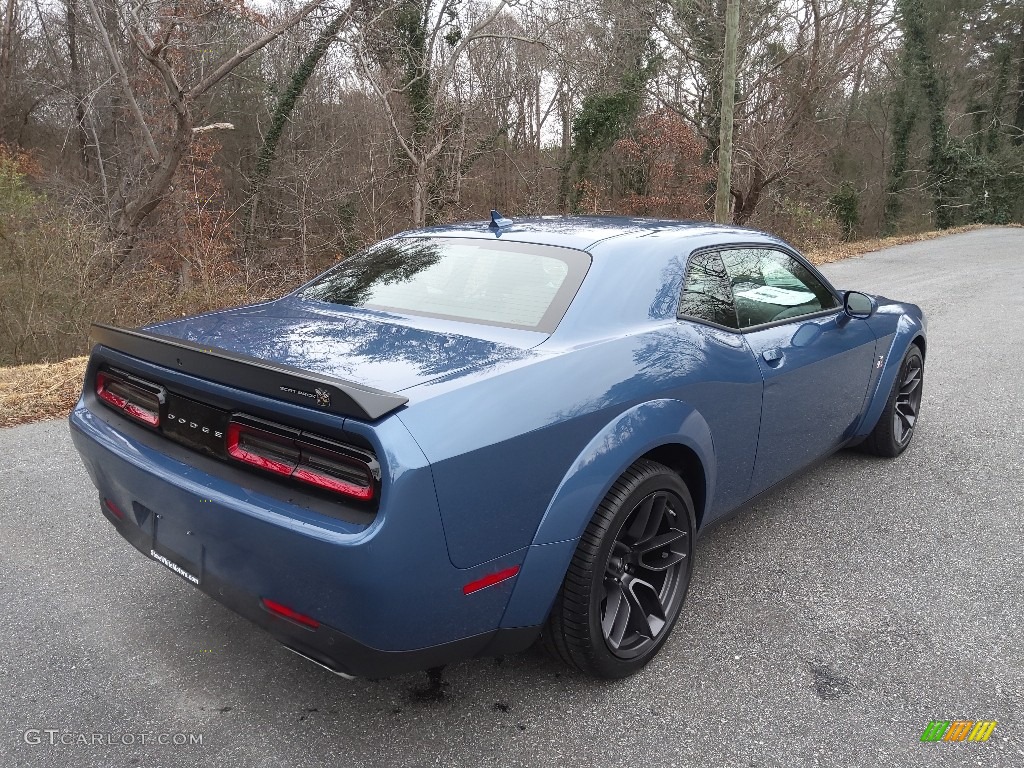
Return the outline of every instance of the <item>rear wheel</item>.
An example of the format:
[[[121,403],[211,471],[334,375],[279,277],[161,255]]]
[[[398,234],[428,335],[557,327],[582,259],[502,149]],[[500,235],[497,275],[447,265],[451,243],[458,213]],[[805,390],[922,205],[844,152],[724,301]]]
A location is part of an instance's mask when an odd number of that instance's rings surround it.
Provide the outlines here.
[[[647,460],[638,460],[622,475],[602,501],[581,539],[555,603],[545,631],[546,645],[564,662],[594,676],[614,679],[631,675],[649,662],[665,642],[680,612],[688,588],[692,568],[693,506],[690,494],[679,476],[663,465]]]
[[[920,412],[923,389],[923,376],[924,362],[920,350],[916,345],[912,345],[905,355],[885,408],[872,432],[862,445],[865,450],[876,455],[887,457],[896,457],[906,449],[911,442]]]

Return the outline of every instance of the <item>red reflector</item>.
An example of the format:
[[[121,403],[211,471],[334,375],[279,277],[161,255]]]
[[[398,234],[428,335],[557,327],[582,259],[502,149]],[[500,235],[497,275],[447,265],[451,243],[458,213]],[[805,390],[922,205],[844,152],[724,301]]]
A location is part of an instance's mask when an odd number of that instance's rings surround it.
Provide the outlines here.
[[[315,629],[319,627],[319,622],[284,605],[262,597],[261,602],[266,609],[275,614],[303,625],[310,628]]]
[[[463,587],[464,594],[468,595],[516,576],[521,567],[517,565],[489,575],[469,583]]]
[[[103,504],[107,509],[112,514],[119,519],[124,519],[124,512],[118,508],[116,504],[109,499],[103,499]]]

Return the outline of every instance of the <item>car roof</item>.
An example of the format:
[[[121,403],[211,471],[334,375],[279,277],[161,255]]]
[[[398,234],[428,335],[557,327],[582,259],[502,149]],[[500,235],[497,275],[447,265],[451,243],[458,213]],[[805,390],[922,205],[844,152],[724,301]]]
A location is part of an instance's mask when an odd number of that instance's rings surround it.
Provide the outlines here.
[[[588,250],[599,242],[627,235],[635,237],[651,237],[668,236],[674,238],[730,234],[750,238],[764,239],[765,234],[755,230],[727,225],[717,225],[709,222],[666,220],[617,216],[543,216],[512,219],[510,224],[498,229],[491,226],[489,221],[476,221],[424,228],[401,233],[398,237],[458,237],[467,238],[496,237],[507,240]]]

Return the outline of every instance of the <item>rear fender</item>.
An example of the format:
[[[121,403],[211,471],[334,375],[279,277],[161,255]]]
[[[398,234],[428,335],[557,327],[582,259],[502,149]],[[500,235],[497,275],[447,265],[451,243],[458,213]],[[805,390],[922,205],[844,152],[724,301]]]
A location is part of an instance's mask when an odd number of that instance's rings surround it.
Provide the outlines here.
[[[526,557],[502,622],[502,627],[534,626],[545,621],[580,538],[599,504],[614,483],[632,463],[651,450],[667,444],[681,444],[692,450],[700,460],[704,472],[706,492],[705,510],[710,507],[716,477],[713,444],[709,427],[701,415],[689,405],[680,401],[667,399],[643,403],[619,415],[591,440],[566,473],[544,515]]]

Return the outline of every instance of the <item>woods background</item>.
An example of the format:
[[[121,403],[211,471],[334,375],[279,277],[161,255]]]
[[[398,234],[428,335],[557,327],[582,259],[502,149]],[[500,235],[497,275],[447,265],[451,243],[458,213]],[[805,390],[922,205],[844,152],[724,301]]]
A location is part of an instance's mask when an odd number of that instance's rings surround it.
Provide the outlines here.
[[[484,217],[493,206],[508,216],[578,212],[705,219],[713,216],[726,0],[518,0],[364,0],[300,3],[229,0],[0,0],[0,365],[59,359],[84,351],[90,319],[129,325],[275,296],[363,245],[409,227]],[[731,211],[736,223],[770,230],[803,247],[824,247],[844,239],[978,223],[1024,222],[1024,2],[1009,0],[741,0]]]

